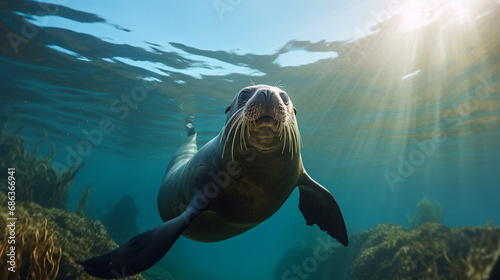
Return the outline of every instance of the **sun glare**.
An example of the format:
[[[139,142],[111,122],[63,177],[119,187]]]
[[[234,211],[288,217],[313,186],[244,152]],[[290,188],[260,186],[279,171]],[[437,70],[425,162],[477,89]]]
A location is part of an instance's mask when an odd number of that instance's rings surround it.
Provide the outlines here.
[[[407,31],[424,26],[434,21],[445,12],[451,12],[454,18],[449,20],[463,20],[469,12],[462,6],[463,0],[443,0],[439,1],[423,0],[410,0],[403,3],[399,15],[401,16],[400,31]]]

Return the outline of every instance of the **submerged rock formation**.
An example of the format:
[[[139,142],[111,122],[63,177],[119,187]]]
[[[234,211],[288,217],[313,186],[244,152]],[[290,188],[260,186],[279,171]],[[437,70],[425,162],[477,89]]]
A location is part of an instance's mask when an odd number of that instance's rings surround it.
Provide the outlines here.
[[[106,227],[111,238],[113,238],[118,244],[122,244],[126,242],[139,233],[139,230],[136,224],[136,220],[138,216],[138,208],[133,198],[129,195],[125,195],[112,207],[108,211],[101,220]]]
[[[67,212],[68,192],[75,180],[76,173],[85,165],[85,161],[78,166],[78,162],[60,174],[58,170],[50,165],[55,153],[54,145],[49,155],[42,157],[38,154],[38,146],[47,139],[47,135],[35,144],[34,148],[28,152],[26,143],[20,135],[20,129],[14,133],[8,132],[7,125],[3,122],[0,129],[0,169],[4,171],[0,175],[0,218],[0,276],[1,280],[33,279],[37,280],[90,279],[98,279],[87,274],[77,262],[93,257],[118,247],[114,240],[108,236],[108,232],[101,222],[83,217],[87,198],[90,193],[90,185],[85,188],[76,213]],[[135,223],[138,212],[137,207],[131,197],[123,197],[109,214],[107,219],[110,223],[110,232],[120,237],[120,229],[127,228],[127,239],[139,232]],[[146,271],[149,279],[172,279],[171,275],[161,267],[153,267]],[[125,278],[128,279],[145,279],[139,274]],[[15,168],[15,173],[8,174],[9,168]],[[116,276],[123,276],[121,271],[116,271]]]
[[[499,279],[500,269],[500,228],[495,228],[492,223],[484,227],[469,227],[451,228],[438,223],[426,223],[415,229],[407,230],[397,224],[381,224],[367,231],[355,234],[350,237],[350,244],[348,248],[343,248],[332,242],[319,241],[316,247],[303,248],[291,251],[285,254],[275,270],[275,279],[284,280],[311,279],[319,280],[328,279],[354,279],[358,280],[377,279],[451,279],[491,280]]]
[[[62,209],[53,208],[49,209],[42,207],[35,203],[25,202],[18,202],[15,207],[16,227],[16,273],[10,272],[6,264],[8,256],[2,253],[0,260],[2,264],[0,268],[0,279],[57,279],[93,279],[97,279],[86,274],[81,266],[76,262],[116,248],[117,244],[108,236],[105,228],[100,222],[81,217]],[[9,241],[10,231],[5,231],[9,211],[0,211],[0,247]],[[7,196],[0,191],[0,205],[7,206]],[[136,275],[126,279],[144,279],[141,275]]]
[[[499,241],[500,237],[500,229],[491,226],[483,227],[470,227],[452,228],[436,223],[427,223],[413,230],[408,231],[397,225],[380,225],[371,230],[369,236],[362,247],[359,255],[352,265],[352,279],[489,279],[490,272],[500,253]]]

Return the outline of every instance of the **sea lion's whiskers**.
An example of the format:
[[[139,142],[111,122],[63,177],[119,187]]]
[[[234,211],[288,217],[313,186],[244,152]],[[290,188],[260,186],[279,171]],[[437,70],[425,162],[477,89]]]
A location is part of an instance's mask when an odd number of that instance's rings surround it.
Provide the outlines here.
[[[243,132],[243,128],[245,124],[245,121],[242,119],[241,119],[236,129],[235,130],[233,137],[233,143],[236,139],[236,135],[237,135],[239,131],[239,141],[240,149],[244,148],[243,147],[242,139],[244,136]],[[232,148],[234,148],[233,146]]]
[[[296,153],[299,153],[299,150],[302,145],[302,142],[300,133],[298,129],[298,126],[292,124],[293,130],[294,135],[296,144]]]
[[[300,138],[300,134],[298,131],[298,127],[294,125],[293,121],[292,120],[288,120],[289,125],[293,134],[294,141],[295,145],[295,153],[299,153]]]
[[[223,132],[225,133],[228,127],[228,124],[232,124],[233,120],[237,117],[240,117],[241,114],[239,113],[245,108],[240,108],[227,120],[223,128]],[[229,134],[230,133],[226,134],[226,137],[221,137],[220,141],[218,142],[221,143],[223,139],[224,138],[226,142],[227,141],[227,137]]]
[[[245,137],[245,127],[248,131],[249,134],[248,125],[247,120],[246,122],[244,118],[242,121],[242,123],[240,135],[240,146],[241,150],[243,150],[243,146],[247,151],[247,147]]]
[[[223,130],[224,132],[228,129],[225,128],[228,127],[228,124],[231,123],[231,126],[229,126],[229,129],[226,134],[225,137],[221,137],[220,143],[222,140],[222,138],[226,138],[225,139],[222,151],[222,158],[224,158],[224,154],[226,146],[227,142],[228,144],[230,134],[237,124],[238,123],[243,119],[243,114],[239,113],[241,112],[243,108],[241,108],[237,111],[236,111],[234,115],[229,118],[225,125]]]
[[[282,122],[276,121],[273,126],[273,128],[275,131],[279,131],[280,128],[282,124],[280,123]]]
[[[231,126],[230,126],[228,131],[226,135],[225,134],[225,139],[222,152],[222,158],[224,158],[224,154],[226,145],[228,143],[230,134],[234,127],[237,122],[238,117],[237,119],[236,117],[236,119],[232,121]],[[226,122],[229,123],[229,122],[230,121]],[[227,127],[227,124],[226,125]]]
[[[294,124],[293,120],[289,119],[291,118],[287,118],[286,117],[285,122],[283,125],[283,130],[280,130],[280,133],[284,133],[285,138],[284,140],[282,152],[283,154],[287,143],[286,139],[289,138],[288,151],[292,153],[292,158],[293,160],[293,155],[294,153],[298,153],[299,151],[300,140],[299,139],[300,135],[297,130],[298,129]]]
[[[293,138],[291,134],[290,128],[291,127],[287,126],[286,132],[289,138],[289,147],[288,151],[291,152],[293,144]],[[292,156],[293,158],[293,154],[292,152]]]
[[[282,130],[280,130],[280,135],[283,135],[284,140],[282,141],[284,141],[282,150],[282,154],[284,154],[285,149],[286,145],[287,134],[285,133],[284,133],[287,128],[286,124],[285,126],[284,124],[282,127]]]
[[[243,150],[244,133],[245,121],[242,121],[241,128],[240,126],[239,133],[240,131],[239,135],[239,139],[240,149]]]
[[[295,154],[294,152],[296,147],[297,149],[297,144],[294,131],[293,128],[294,127],[289,127],[290,131],[291,138],[290,141],[291,145],[290,145],[292,148],[292,150],[290,151],[292,155],[292,161],[293,159],[293,155]]]
[[[246,123],[246,128],[248,137],[250,137],[250,128],[251,124],[248,124],[248,120]]]
[[[294,133],[293,127],[291,123],[287,120],[287,124],[288,132],[290,135],[290,146],[289,151],[292,152],[292,158],[293,156],[294,148],[296,139]]]
[[[233,135],[233,139],[231,145],[231,158],[234,162],[234,145],[236,138],[236,132],[240,129],[243,122],[243,117],[239,117],[235,122],[236,122],[236,127]],[[241,132],[240,135],[241,137]]]
[[[227,137],[230,136],[234,129],[234,133],[236,133],[238,124],[242,121],[244,117],[241,114],[234,119],[232,123],[229,131],[227,135]],[[226,138],[226,142],[230,140]]]

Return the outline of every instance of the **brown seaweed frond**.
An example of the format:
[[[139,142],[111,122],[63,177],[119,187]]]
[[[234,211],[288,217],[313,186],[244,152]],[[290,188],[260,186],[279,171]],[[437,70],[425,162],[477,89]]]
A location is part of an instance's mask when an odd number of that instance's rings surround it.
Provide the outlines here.
[[[469,279],[466,275],[464,268],[467,264],[465,260],[463,259],[461,251],[457,257],[452,254],[449,255],[445,250],[444,253],[444,257],[448,264],[448,268],[449,274],[451,278],[449,279],[460,280],[467,280]]]
[[[56,154],[55,145],[51,143],[51,149],[47,155],[43,156],[39,156],[39,147],[48,140],[47,130],[44,130],[43,138],[38,141],[30,151],[27,150],[27,145],[19,132],[14,133],[10,133],[4,123],[4,128],[0,130],[0,153],[2,156],[0,159],[0,168],[4,169],[12,167],[16,169],[16,174],[17,184],[23,186],[23,188],[19,188],[16,194],[16,201],[20,201],[34,202],[46,208],[58,208],[67,209],[68,190],[73,186],[76,174],[82,169],[86,162],[81,163],[78,156],[77,160],[67,169],[61,173],[57,168],[51,166],[51,162]],[[0,174],[0,191],[6,191],[7,187],[5,174]]]
[[[428,238],[425,240],[419,237],[420,241],[414,240],[412,241],[413,245],[413,248],[418,254],[419,263],[420,262],[424,269],[420,276],[426,279],[439,279],[438,261],[445,253],[445,249],[441,250],[437,247],[431,232],[433,231],[429,230]]]
[[[62,255],[62,248],[55,249],[53,238],[53,229],[47,230],[47,219],[44,220],[43,231],[41,235],[37,229],[35,235],[35,245],[30,257],[30,273],[33,279],[38,280],[38,279],[51,280],[55,280],[58,274],[59,270],[59,266]],[[54,256],[57,252],[58,257]]]
[[[90,183],[88,186],[84,188],[83,193],[79,201],[77,209],[76,214],[83,217],[84,215],[84,211],[86,207],[87,201],[87,199],[90,193],[90,189],[91,185]]]
[[[78,167],[77,165],[79,161],[78,158],[69,169],[63,172],[63,173],[57,182],[53,187],[53,193],[48,199],[46,207],[57,207],[67,199],[67,195],[70,189],[73,185],[75,181],[75,177],[80,170],[86,165],[87,159],[85,159]]]
[[[449,275],[450,279],[463,280],[473,280],[494,279],[488,277],[494,266],[500,256],[500,232],[494,226],[494,221],[490,220],[486,225],[477,235],[468,239],[469,246],[467,256],[464,258],[461,252],[457,257],[444,254],[445,258],[449,265]]]
[[[500,254],[500,235],[494,226],[494,221],[489,221],[481,232],[481,235],[474,238],[470,241],[470,250],[467,256],[463,261],[465,265],[468,279],[484,279],[489,273]]]
[[[38,156],[38,151],[39,145],[46,141],[48,138],[47,130],[45,128],[44,131],[44,135],[42,139],[36,142],[33,149],[29,152],[28,157],[32,158],[36,157],[37,154]]]
[[[19,279],[20,277],[21,268],[23,264],[22,257],[22,251],[24,247],[25,235],[26,231],[28,227],[28,221],[26,221],[23,227],[16,233],[15,244],[15,260],[14,271],[9,271],[10,264],[6,262],[10,261],[10,257],[6,255],[9,253],[11,244],[9,242],[9,229],[7,226],[7,233],[5,239],[2,243],[0,247],[0,260],[2,264],[0,267],[0,279]]]

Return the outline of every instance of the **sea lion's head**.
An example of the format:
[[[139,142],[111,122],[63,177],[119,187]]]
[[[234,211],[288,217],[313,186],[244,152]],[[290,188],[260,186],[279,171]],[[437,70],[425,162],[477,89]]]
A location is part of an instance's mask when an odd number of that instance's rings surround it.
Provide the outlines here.
[[[281,148],[281,153],[288,152],[292,154],[299,153],[299,147],[300,137],[295,116],[296,111],[290,98],[287,93],[279,88],[266,85],[255,85],[241,89],[225,112],[229,113],[223,130],[224,136],[220,141],[224,141],[223,155],[228,146],[233,157],[234,149],[246,150],[250,148],[254,148],[262,152],[266,152],[275,151]]]

